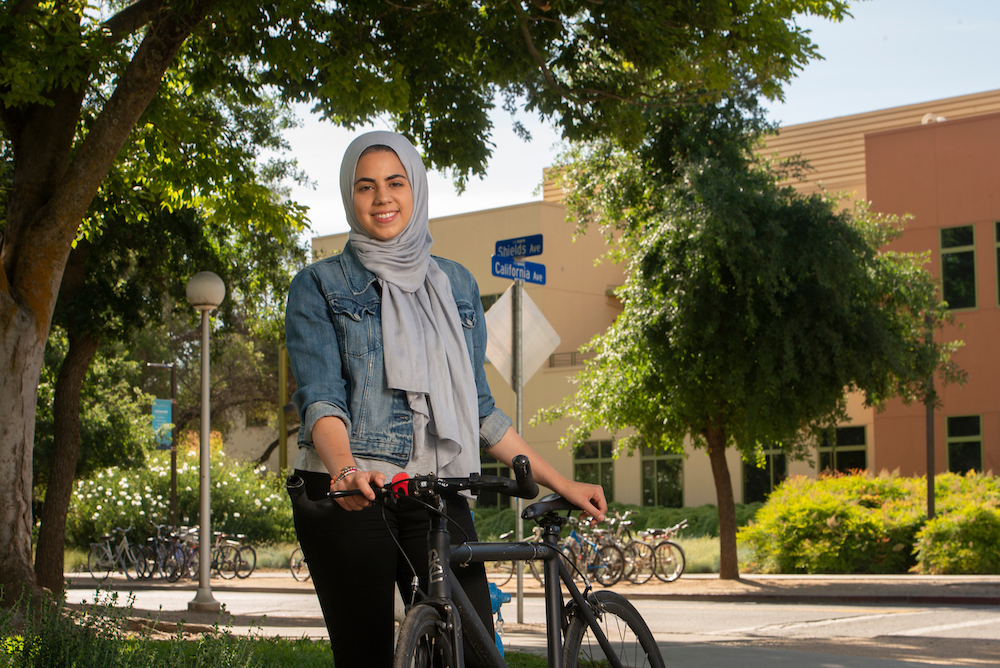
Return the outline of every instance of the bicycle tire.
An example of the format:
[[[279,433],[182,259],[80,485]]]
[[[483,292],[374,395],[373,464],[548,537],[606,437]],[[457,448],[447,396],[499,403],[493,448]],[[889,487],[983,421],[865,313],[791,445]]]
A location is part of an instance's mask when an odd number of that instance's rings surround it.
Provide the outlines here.
[[[181,577],[187,577],[193,580],[200,580],[200,548],[193,548],[189,549],[185,549],[185,553],[183,565],[181,569]]]
[[[293,552],[290,559],[290,569],[294,580],[301,582],[307,581],[311,576],[301,548],[296,548]]]
[[[240,550],[234,546],[230,545],[223,545],[218,549],[217,562],[213,559],[213,561],[216,565],[219,576],[223,579],[232,579],[236,577],[242,565],[242,558]]]
[[[237,548],[241,562],[241,566],[236,572],[236,576],[241,579],[247,578],[255,571],[257,560],[257,554],[255,548],[250,545],[241,545]]]
[[[132,545],[127,545],[122,555],[125,575],[127,580],[138,579],[142,579],[142,571],[143,567],[140,564],[140,550],[133,550]]]
[[[632,540],[625,547],[626,567],[626,577],[632,584],[644,584],[653,577],[655,570],[655,552],[651,546],[641,541]]]
[[[686,558],[683,550],[680,545],[670,540],[664,540],[655,547],[656,575],[661,581],[668,582],[676,581],[683,574],[686,563]]]
[[[178,581],[183,574],[186,557],[182,549],[177,546],[172,546],[165,551],[161,567],[161,575],[169,582],[173,583]]]
[[[156,554],[152,545],[142,545],[138,550],[136,566],[138,579],[150,579],[155,571],[156,567]]]
[[[410,610],[401,626],[394,656],[393,668],[450,668],[456,665],[451,639],[445,621],[434,607],[424,604],[419,604]]]
[[[625,571],[625,556],[622,550],[614,545],[603,545],[597,547],[593,553],[593,557],[588,569],[593,571],[595,579],[604,587],[612,586],[621,580]]]
[[[589,598],[599,623],[613,650],[622,660],[622,665],[639,668],[665,668],[664,659],[650,630],[635,607],[619,594],[611,591],[595,591]],[[609,665],[606,655],[583,617],[574,613],[566,631],[563,656],[565,668],[577,668],[582,665],[587,666]]]
[[[87,560],[88,568],[93,578],[99,582],[104,582],[111,574],[114,569],[114,563],[106,546],[101,543],[92,543]]]

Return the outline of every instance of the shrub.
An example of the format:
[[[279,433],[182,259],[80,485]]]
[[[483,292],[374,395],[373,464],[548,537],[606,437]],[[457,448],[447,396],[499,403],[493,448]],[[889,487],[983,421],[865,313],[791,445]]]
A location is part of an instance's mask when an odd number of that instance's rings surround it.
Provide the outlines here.
[[[796,573],[905,573],[913,564],[912,546],[923,515],[919,505],[920,492],[917,480],[890,475],[855,474],[849,475],[822,476],[816,479],[799,476],[789,478],[776,489],[750,525],[740,530],[738,538],[753,553],[748,567],[761,572]]]
[[[739,532],[738,538],[751,554],[745,566],[758,572],[801,573],[995,573],[1000,572],[1000,483],[994,476],[942,474],[935,477],[935,504],[937,517],[926,524],[926,479],[862,472],[849,475],[838,474],[816,478],[796,477],[787,479],[774,492],[749,526]]]
[[[153,525],[169,523],[170,473],[169,453],[157,452],[149,456],[147,468],[137,470],[105,469],[77,482],[67,520],[67,547],[87,548],[90,541],[116,527],[133,527],[132,541],[153,534]],[[219,453],[213,453],[211,469],[212,530],[246,534],[248,543],[291,542],[295,540],[291,516],[291,507],[281,476],[267,473],[249,463],[232,460]],[[178,500],[178,520],[179,524],[194,525],[199,522],[199,459],[196,451],[186,453],[178,452],[177,488]]]

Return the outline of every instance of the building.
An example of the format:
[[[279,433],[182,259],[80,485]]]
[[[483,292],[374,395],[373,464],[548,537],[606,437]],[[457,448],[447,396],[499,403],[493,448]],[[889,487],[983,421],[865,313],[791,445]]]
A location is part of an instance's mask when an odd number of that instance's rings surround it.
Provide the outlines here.
[[[801,154],[815,167],[808,180],[793,185],[807,194],[825,188],[872,200],[875,210],[915,217],[894,249],[931,251],[930,272],[943,279],[946,295],[954,295],[956,324],[943,334],[966,342],[956,361],[970,374],[967,386],[940,388],[942,405],[936,413],[936,470],[1000,470],[1000,272],[1000,90],[788,127],[769,140],[766,151],[783,156]],[[693,449],[685,457],[631,453],[616,457],[610,434],[599,434],[578,453],[557,447],[567,425],[530,425],[530,419],[539,409],[557,404],[574,391],[571,381],[582,365],[581,347],[611,324],[622,308],[610,291],[624,281],[621,266],[596,262],[606,250],[604,238],[594,229],[574,239],[575,227],[566,217],[559,190],[548,184],[541,201],[434,219],[430,223],[434,254],[460,261],[476,275],[487,308],[512,282],[492,275],[490,260],[497,240],[543,234],[544,253],[532,259],[546,266],[546,285],[525,284],[526,291],[562,339],[548,363],[525,382],[523,397],[523,435],[565,475],[602,481],[613,500],[627,503],[693,506],[717,502],[707,453]],[[779,452],[768,453],[766,470],[742,464],[734,451],[727,454],[737,501],[760,500],[788,474],[816,475],[817,468],[895,470],[906,476],[926,473],[924,407],[893,402],[881,414],[865,408],[860,397],[849,397],[850,422],[838,428],[834,442],[821,444],[811,461],[787,462]],[[514,417],[515,393],[495,369],[486,369],[498,405]],[[314,254],[325,255],[343,248],[346,233],[313,239]],[[680,480],[680,488],[655,484],[655,480]]]

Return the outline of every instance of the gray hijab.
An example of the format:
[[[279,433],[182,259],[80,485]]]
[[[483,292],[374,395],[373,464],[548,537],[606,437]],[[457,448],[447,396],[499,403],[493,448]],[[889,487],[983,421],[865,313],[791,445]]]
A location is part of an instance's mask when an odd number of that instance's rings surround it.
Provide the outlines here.
[[[360,135],[348,146],[342,163],[340,177],[343,202],[350,227],[349,240],[364,266],[378,277],[382,288],[382,324],[385,367],[389,388],[406,391],[410,407],[433,424],[437,438],[439,468],[453,463],[470,472],[479,469],[478,438],[478,396],[470,357],[449,279],[430,255],[432,239],[428,229],[428,188],[425,168],[417,150],[405,137],[391,132],[377,131]],[[392,149],[401,162],[413,192],[413,213],[408,225],[397,237],[387,241],[376,240],[367,234],[354,214],[353,197],[356,166],[364,150],[374,145],[384,145]]]

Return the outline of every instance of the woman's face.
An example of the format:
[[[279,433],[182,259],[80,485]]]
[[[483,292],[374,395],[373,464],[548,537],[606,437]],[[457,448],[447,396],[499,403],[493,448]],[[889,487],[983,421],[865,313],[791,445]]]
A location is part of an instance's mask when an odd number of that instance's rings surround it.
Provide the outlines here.
[[[353,205],[356,218],[367,233],[376,240],[387,241],[396,237],[407,227],[413,212],[413,192],[405,171],[396,154],[391,151],[375,151],[364,155],[357,162],[353,192]]]

